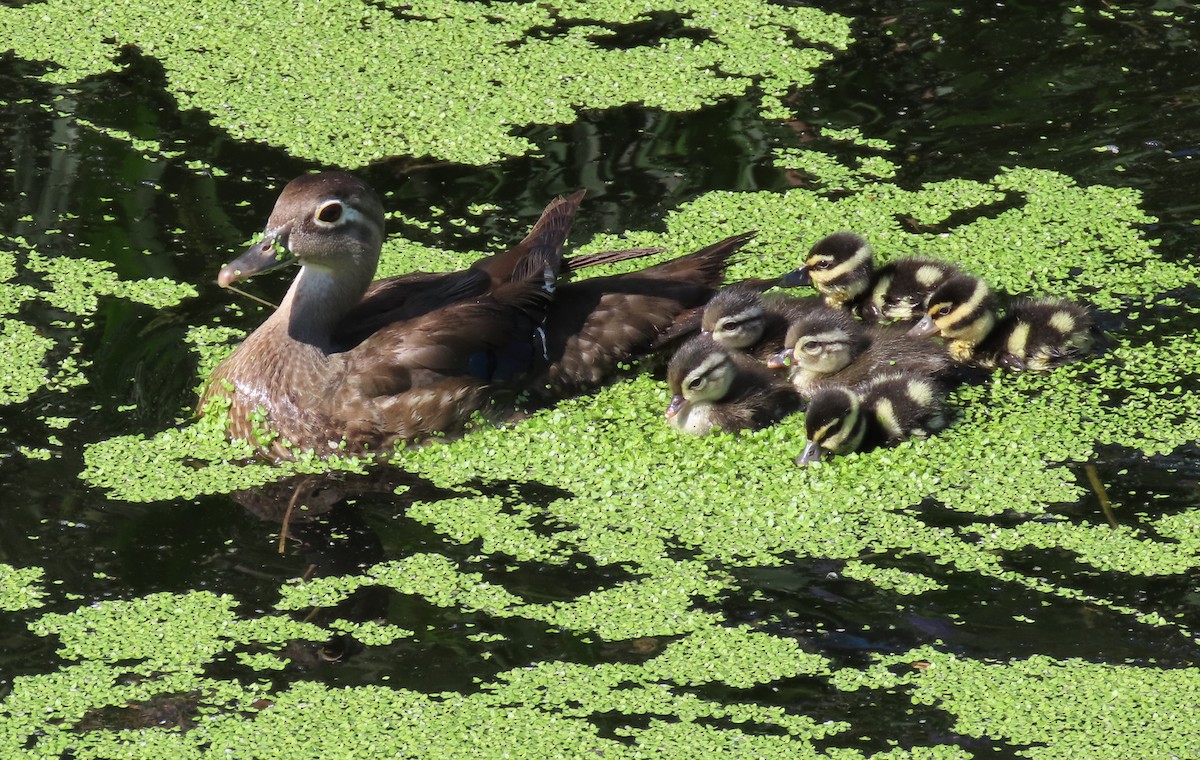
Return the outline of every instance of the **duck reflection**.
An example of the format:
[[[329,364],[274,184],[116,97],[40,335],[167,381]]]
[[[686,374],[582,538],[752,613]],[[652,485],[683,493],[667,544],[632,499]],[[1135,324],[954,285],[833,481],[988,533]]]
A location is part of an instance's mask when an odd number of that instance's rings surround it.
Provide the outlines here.
[[[278,525],[280,554],[290,545],[308,562],[301,579],[357,574],[385,559],[383,542],[366,520],[360,501],[385,501],[438,500],[454,493],[434,486],[426,480],[394,468],[382,468],[367,474],[335,473],[293,476],[258,489],[236,491],[230,495],[244,508],[264,521]],[[370,585],[359,588],[341,602],[329,607],[313,607],[297,616],[301,621],[322,625],[339,619],[353,623],[370,621],[385,622],[391,589]],[[344,662],[365,648],[349,633],[335,635],[322,644],[300,640],[291,642],[279,654],[302,667],[314,668],[327,663]]]

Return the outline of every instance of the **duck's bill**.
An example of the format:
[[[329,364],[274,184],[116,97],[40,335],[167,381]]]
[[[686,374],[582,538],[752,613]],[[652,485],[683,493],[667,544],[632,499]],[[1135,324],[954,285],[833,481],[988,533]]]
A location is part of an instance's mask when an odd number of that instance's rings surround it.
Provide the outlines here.
[[[914,325],[907,333],[909,336],[922,337],[932,335],[938,332],[938,328],[930,315],[926,314],[923,318]]]
[[[792,349],[786,349],[767,358],[766,363],[767,367],[771,369],[777,369],[791,366],[794,359],[794,354]]]
[[[670,419],[676,416],[685,402],[684,396],[678,394],[673,396],[665,413],[665,418]]]
[[[819,444],[813,441],[809,441],[800,456],[795,460],[797,465],[801,467],[806,467],[810,464],[821,461],[823,452]]]
[[[812,284],[812,280],[807,266],[802,266],[782,276],[779,280],[780,287],[789,287],[808,286]]]
[[[287,248],[287,229],[267,230],[262,240],[252,245],[235,260],[225,265],[218,274],[217,281],[222,288],[228,287],[233,283],[288,264],[295,260]]]

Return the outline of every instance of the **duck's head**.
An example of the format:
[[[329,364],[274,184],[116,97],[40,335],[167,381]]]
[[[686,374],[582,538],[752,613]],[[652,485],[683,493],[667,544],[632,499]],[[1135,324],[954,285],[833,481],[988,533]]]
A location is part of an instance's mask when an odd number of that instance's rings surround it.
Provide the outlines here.
[[[803,372],[813,375],[829,375],[844,369],[865,350],[870,340],[867,330],[851,314],[830,309],[820,309],[790,325],[785,341],[786,349],[768,360],[768,368],[792,367],[793,372]]]
[[[345,172],[325,172],[300,176],[288,183],[277,200],[262,237],[235,260],[223,267],[218,276],[218,285],[227,287],[235,282],[295,261],[304,266],[334,272],[366,272],[368,282],[374,275],[384,234],[384,211],[378,196],[366,183]]]
[[[665,415],[669,419],[675,417],[686,402],[699,403],[711,403],[719,401],[727,395],[737,374],[737,370],[732,357],[727,351],[707,336],[697,336],[684,344],[675,354],[668,367],[668,383],[672,398]]]
[[[819,240],[810,250],[802,266],[781,278],[781,285],[788,287],[811,284],[822,294],[831,305],[838,306],[859,296],[867,290],[873,271],[873,254],[865,239],[854,233],[846,231],[835,233]]]
[[[765,309],[761,295],[757,291],[745,288],[729,287],[717,293],[705,307],[702,319],[702,331],[711,335],[714,341],[727,348],[738,350],[748,348],[761,339],[765,328]]]
[[[935,289],[926,300],[924,314],[919,322],[910,329],[909,335],[920,336],[939,334],[948,341],[973,346],[983,340],[996,324],[995,298],[987,284],[982,279],[969,275],[962,274],[950,278]]]
[[[805,422],[807,442],[802,454],[796,460],[797,465],[804,466],[820,460],[825,451],[837,454],[847,453],[858,449],[864,437],[866,425],[858,395],[849,388],[835,387],[818,392],[811,401],[805,414]]]

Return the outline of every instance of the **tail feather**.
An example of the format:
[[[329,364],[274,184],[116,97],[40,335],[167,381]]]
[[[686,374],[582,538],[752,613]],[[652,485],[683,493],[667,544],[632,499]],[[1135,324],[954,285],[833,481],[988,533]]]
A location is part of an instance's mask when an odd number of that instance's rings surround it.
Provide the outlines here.
[[[563,263],[562,248],[573,224],[576,213],[586,191],[580,190],[568,196],[556,198],[548,204],[526,237],[512,249],[477,261],[471,266],[483,269],[488,273],[494,285],[508,281],[530,282],[556,279]]]
[[[672,278],[685,277],[690,281],[698,281],[717,287],[723,282],[725,270],[732,255],[755,237],[757,231],[751,231],[732,236],[697,251],[642,270],[639,274],[645,276]]]
[[[584,268],[640,258],[663,252],[666,248],[655,247],[620,250],[611,250],[588,254],[576,255],[564,260],[564,270],[568,272],[574,272]]]

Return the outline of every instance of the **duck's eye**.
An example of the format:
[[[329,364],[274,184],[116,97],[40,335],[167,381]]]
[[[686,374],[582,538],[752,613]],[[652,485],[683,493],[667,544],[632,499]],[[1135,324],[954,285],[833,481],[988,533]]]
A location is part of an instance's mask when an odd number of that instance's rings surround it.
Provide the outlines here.
[[[933,315],[936,317],[942,317],[946,316],[951,313],[952,308],[950,304],[945,304],[936,308]]]
[[[692,378],[688,383],[688,388],[694,390],[701,388],[704,385],[705,381],[703,377]]]
[[[824,270],[829,268],[834,263],[830,260],[826,259],[825,260],[821,260],[812,265],[811,268],[820,270]]]
[[[336,224],[343,216],[343,205],[337,201],[328,201],[320,206],[315,215],[315,219],[319,222],[328,225]]]
[[[804,343],[801,347],[801,350],[808,354],[816,354],[820,352],[821,346],[818,342],[814,341]]]

